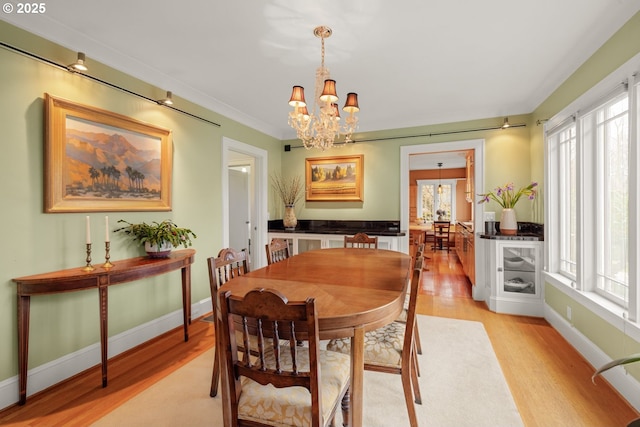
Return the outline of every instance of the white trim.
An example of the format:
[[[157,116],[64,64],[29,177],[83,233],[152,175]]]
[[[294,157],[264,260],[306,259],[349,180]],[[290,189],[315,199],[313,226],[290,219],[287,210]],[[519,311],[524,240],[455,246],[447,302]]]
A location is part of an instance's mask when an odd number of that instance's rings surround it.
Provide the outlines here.
[[[96,343],[44,364],[28,370],[27,377],[27,396],[32,395],[88,369],[100,363],[101,355],[100,344]],[[183,313],[180,309],[128,330],[109,338],[108,343],[108,359],[146,342],[160,335],[183,325]],[[0,381],[0,410],[18,402],[19,392],[18,375]],[[196,318],[204,314],[212,311],[211,297],[192,304],[192,318]],[[100,386],[99,379],[96,379],[96,387]]]
[[[234,151],[254,158],[255,173],[252,174],[255,191],[254,197],[257,219],[254,225],[257,229],[255,235],[255,242],[253,242],[253,248],[254,262],[252,269],[259,268],[266,265],[266,254],[263,249],[268,241],[267,233],[268,231],[268,214],[267,199],[268,189],[267,185],[268,181],[267,167],[268,163],[268,152],[264,150],[251,145],[240,142],[224,136],[222,140],[221,167],[221,192],[223,247],[227,247],[229,243],[229,217],[228,213],[229,207],[228,176],[229,152]]]
[[[545,314],[545,318],[555,330],[559,332],[594,368],[599,367],[613,360],[607,355],[597,346],[550,307],[545,304],[544,308]],[[632,375],[628,375],[623,367],[617,367],[603,374],[606,379],[636,410],[640,411],[640,384]],[[594,393],[598,392],[597,385],[603,379],[596,379],[596,385],[594,385]]]

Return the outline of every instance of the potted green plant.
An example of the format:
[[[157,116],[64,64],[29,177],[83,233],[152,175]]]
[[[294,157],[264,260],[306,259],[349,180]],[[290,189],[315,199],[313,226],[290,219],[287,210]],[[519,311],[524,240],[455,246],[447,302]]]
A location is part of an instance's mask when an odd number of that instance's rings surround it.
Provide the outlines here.
[[[640,353],[636,353],[619,359],[613,360],[597,369],[595,373],[592,376],[592,381],[595,385],[595,378],[608,370],[618,366],[639,362],[640,360]],[[640,427],[640,419],[637,419],[630,422],[626,427]]]
[[[191,239],[197,237],[191,229],[179,227],[170,220],[166,220],[159,222],[153,221],[150,225],[145,222],[133,224],[122,219],[117,222],[126,224],[126,226],[114,230],[114,232],[123,232],[143,244],[148,255],[154,258],[167,257],[170,253],[173,247],[178,247],[181,245],[186,248],[192,245]]]

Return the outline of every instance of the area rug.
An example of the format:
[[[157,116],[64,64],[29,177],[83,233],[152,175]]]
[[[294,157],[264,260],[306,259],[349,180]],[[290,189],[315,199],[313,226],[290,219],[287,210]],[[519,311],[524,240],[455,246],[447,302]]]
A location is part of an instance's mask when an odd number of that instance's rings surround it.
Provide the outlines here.
[[[476,322],[419,315],[418,319],[423,353],[419,358],[421,372],[420,383],[423,405],[415,405],[420,426],[454,427],[475,426],[500,427],[523,426],[522,422],[483,325]],[[213,398],[209,397],[213,349],[168,376],[94,423],[94,427],[147,426],[222,426],[220,397]],[[371,427],[408,426],[408,418],[399,375],[370,372],[365,372],[364,387],[364,426]],[[336,425],[342,425],[341,414],[337,415]]]

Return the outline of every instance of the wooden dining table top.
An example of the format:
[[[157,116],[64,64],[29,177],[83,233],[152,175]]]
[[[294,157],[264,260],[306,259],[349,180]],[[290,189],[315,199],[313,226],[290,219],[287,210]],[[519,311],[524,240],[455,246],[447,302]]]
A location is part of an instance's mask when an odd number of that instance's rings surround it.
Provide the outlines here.
[[[402,310],[407,283],[410,279],[411,257],[403,253],[381,249],[347,248],[331,248],[305,252],[236,278],[221,287],[220,292],[231,291],[233,295],[242,296],[256,287],[276,289],[282,293],[291,301],[303,301],[309,297],[315,298],[321,339],[351,337],[354,325],[364,325],[366,331],[378,328],[393,321]]]

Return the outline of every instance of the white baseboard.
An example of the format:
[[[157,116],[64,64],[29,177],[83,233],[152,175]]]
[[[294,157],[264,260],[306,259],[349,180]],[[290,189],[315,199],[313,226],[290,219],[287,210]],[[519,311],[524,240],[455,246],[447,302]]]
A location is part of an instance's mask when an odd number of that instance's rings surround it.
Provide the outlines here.
[[[27,374],[27,396],[34,394],[83,371],[100,364],[100,346],[98,342],[89,346],[37,367],[30,369]],[[112,357],[139,345],[155,337],[183,325],[183,318],[182,309],[180,309],[109,338],[108,343],[108,358]],[[18,375],[0,382],[0,410],[18,402],[19,394]],[[192,304],[192,318],[197,318],[212,310],[211,297]]]
[[[599,367],[613,360],[585,336],[545,303],[544,312],[544,317],[551,325],[555,329],[594,367]],[[616,367],[607,372],[603,375],[606,379],[636,410],[640,411],[640,383],[622,367]],[[596,383],[593,387],[593,392],[596,396],[598,392],[598,382],[602,382],[602,379],[596,379]]]

